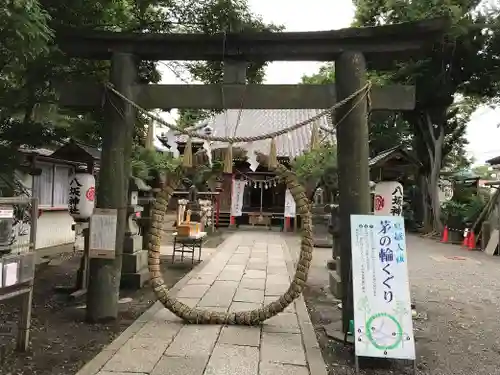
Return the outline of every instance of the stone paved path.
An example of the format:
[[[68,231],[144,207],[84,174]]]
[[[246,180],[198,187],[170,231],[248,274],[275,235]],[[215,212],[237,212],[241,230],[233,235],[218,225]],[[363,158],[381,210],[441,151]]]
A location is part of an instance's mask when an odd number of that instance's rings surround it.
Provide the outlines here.
[[[141,317],[110,345],[83,368],[77,375],[123,375],[127,374],[174,375],[326,375],[325,365],[302,296],[283,312],[258,327],[207,325],[185,325],[181,320],[157,303]],[[195,269],[175,286],[173,291],[180,300],[190,306],[196,306],[219,311],[234,311],[254,309],[274,300],[287,289],[294,270],[289,250],[282,235],[274,233],[253,231],[235,233],[221,245],[209,260]]]

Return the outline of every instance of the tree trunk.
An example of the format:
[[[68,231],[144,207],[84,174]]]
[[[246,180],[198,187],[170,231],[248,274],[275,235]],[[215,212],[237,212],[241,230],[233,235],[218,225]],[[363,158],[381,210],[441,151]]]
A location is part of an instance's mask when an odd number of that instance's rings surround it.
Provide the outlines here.
[[[432,212],[432,230],[439,233],[442,231],[441,212],[441,205],[439,200],[438,185],[442,162],[442,151],[444,140],[444,128],[440,124],[437,136],[435,130],[435,129],[429,114],[427,112],[425,121],[427,122],[431,143],[428,147],[429,157],[431,168],[430,174],[428,180],[428,192],[431,204]]]

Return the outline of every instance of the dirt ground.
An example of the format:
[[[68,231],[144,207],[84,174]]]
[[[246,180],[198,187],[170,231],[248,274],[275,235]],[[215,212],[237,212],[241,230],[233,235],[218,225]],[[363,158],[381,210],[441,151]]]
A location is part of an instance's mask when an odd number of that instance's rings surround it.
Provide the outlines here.
[[[156,299],[151,288],[146,286],[140,291],[123,291],[120,296],[132,298],[131,302],[120,304],[118,320],[107,324],[89,324],[84,321],[85,311],[84,307],[85,299],[70,302],[67,295],[54,293],[54,287],[60,285],[73,285],[80,258],[79,254],[70,253],[57,256],[61,261],[52,261],[55,265],[42,264],[37,267],[35,281],[32,316],[31,344],[29,353],[18,353],[14,351],[14,341],[8,342],[8,338],[0,337],[0,345],[5,345],[7,352],[4,363],[0,363],[0,375],[69,375],[74,374],[131,324],[149,307],[153,304]],[[161,267],[167,287],[171,287],[193,268],[190,262],[171,264],[164,260]],[[19,311],[15,299],[0,305],[0,322],[14,322]]]
[[[498,318],[500,311],[500,257],[490,257],[481,252],[469,252],[459,246],[444,244],[417,236],[408,236],[407,241],[409,260],[409,269],[412,297],[416,305],[418,316],[414,319],[417,359],[417,375],[500,375],[500,322]],[[338,302],[328,290],[328,272],[325,265],[331,254],[331,250],[315,248],[308,286],[303,293],[311,316],[328,370],[329,375],[349,375],[355,373],[351,346],[347,347],[329,337],[324,327],[341,319],[341,312],[337,306]],[[379,375],[396,374],[413,374],[413,366],[409,363],[383,360],[369,361],[360,361],[361,374]]]

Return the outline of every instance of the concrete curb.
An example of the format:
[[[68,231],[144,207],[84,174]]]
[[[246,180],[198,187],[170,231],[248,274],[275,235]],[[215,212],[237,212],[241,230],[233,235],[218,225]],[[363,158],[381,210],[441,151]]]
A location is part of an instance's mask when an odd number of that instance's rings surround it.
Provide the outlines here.
[[[310,319],[302,293],[299,298],[294,301],[300,328],[302,335],[306,358],[308,364],[310,375],[327,375],[326,365],[323,359],[321,351],[315,332],[314,327]],[[292,279],[295,272],[295,263],[288,247],[287,241],[284,241],[284,251],[286,263],[289,275]]]
[[[118,350],[133,336],[159,311],[165,307],[158,301],[157,301],[142,314],[113,341],[80,369],[75,375],[94,375],[98,373]],[[217,247],[217,250],[212,253],[200,263],[198,264],[169,290],[174,296],[197,274],[201,272],[209,262],[213,256],[223,250],[226,240]]]

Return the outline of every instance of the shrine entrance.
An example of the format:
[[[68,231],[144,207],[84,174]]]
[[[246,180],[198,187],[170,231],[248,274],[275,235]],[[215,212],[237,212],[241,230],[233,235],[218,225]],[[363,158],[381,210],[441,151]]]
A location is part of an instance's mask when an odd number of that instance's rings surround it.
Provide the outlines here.
[[[366,78],[367,67],[381,69],[391,67],[393,62],[416,56],[427,41],[432,41],[443,33],[446,22],[440,19],[414,23],[319,32],[291,33],[226,33],[218,35],[148,34],[137,35],[104,31],[62,31],[57,34],[57,44],[68,56],[111,61],[111,82],[104,85],[96,83],[79,83],[61,84],[59,101],[62,105],[92,108],[105,104],[109,122],[104,128],[100,182],[97,201],[99,207],[119,209],[115,259],[92,259],[90,266],[90,279],[87,314],[91,320],[103,320],[117,316],[117,294],[126,215],[126,195],[133,128],[137,111],[189,137],[226,143],[227,149],[224,171],[227,179],[233,182],[232,153],[233,144],[272,140],[310,124],[334,111],[338,148],[338,163],[341,236],[340,240],[342,264],[341,268],[344,332],[348,330],[353,313],[350,277],[351,267],[350,215],[355,214],[368,214],[370,210],[367,115],[369,98],[370,110],[409,110],[414,108],[416,90],[409,86],[372,87]],[[257,324],[284,310],[302,291],[305,285],[313,251],[309,202],[294,174],[262,150],[255,150],[259,163],[269,167],[285,182],[296,202],[297,210],[304,218],[301,251],[295,275],[289,289],[274,302],[256,310],[233,313],[221,313],[190,308],[169,295],[160,271],[159,251],[162,222],[168,201],[180,180],[180,176],[170,175],[162,191],[157,194],[153,209],[149,248],[149,266],[152,286],[159,300],[170,310],[186,321],[194,323],[239,324]],[[292,124],[275,131],[262,130],[256,135],[209,136],[173,126],[147,111],[151,109],[168,109],[172,108],[255,109],[282,109],[313,108],[321,110],[317,116]],[[224,61],[224,85],[137,85],[137,64],[138,60],[193,60]],[[335,61],[336,85],[246,85],[247,61],[280,61]],[[194,154],[193,164],[201,162],[203,155]]]

